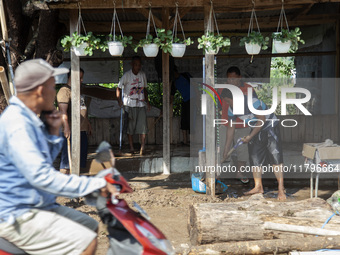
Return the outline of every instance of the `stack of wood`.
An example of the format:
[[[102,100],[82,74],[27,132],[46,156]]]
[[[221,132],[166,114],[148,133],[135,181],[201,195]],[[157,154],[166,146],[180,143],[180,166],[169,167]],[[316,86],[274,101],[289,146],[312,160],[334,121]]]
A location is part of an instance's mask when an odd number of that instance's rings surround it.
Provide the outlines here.
[[[217,203],[195,204],[190,207],[188,228],[192,245],[190,254],[269,254],[287,253],[294,250],[303,251],[308,251],[322,249],[340,249],[340,216],[335,215],[323,229],[321,229],[326,220],[334,214],[327,202],[319,198],[316,198],[293,202],[275,202],[264,199],[262,195],[254,195],[245,201],[229,203]]]

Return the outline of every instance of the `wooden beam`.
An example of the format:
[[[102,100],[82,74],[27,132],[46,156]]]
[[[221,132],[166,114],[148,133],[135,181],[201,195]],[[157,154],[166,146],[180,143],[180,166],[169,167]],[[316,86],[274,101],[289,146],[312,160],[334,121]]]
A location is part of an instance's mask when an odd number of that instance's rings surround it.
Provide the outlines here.
[[[79,73],[80,68],[80,64],[79,57],[75,55],[74,51],[71,49],[71,103],[72,101],[71,108],[72,115],[71,118],[71,138],[72,144],[71,149],[71,153],[72,161],[70,158],[70,165],[71,173],[79,176],[80,172],[80,71]],[[78,14],[78,10],[70,10],[70,36],[77,28]]]
[[[215,171],[212,171],[211,165],[214,169],[216,165],[216,158],[215,151],[216,153],[215,142],[215,129],[213,126],[215,115],[215,106],[213,101],[211,97],[207,97],[207,104],[206,127],[206,131],[205,135],[206,139],[206,165],[208,168],[206,175],[207,182],[206,189],[206,194],[215,197]],[[214,87],[214,55],[210,54],[205,54],[205,64],[206,62],[205,70],[206,84],[210,85],[210,86]],[[209,20],[210,8],[210,4],[204,7],[204,31],[208,30],[208,25],[211,20]],[[212,30],[208,32],[213,32]]]
[[[162,67],[163,89],[163,174],[170,174],[170,159],[171,161],[170,154],[170,92],[169,69],[169,53],[164,53],[162,50]],[[164,8],[162,14],[162,27],[168,30],[169,26],[169,8]]]
[[[135,9],[140,13],[145,17],[146,17],[147,20],[149,16],[149,9],[137,8],[139,9]],[[155,24],[157,28],[161,28],[162,27],[162,23],[157,17],[153,16],[155,23]],[[150,24],[151,28],[150,29],[153,27],[152,20]]]
[[[313,3],[311,4],[306,5],[301,9],[303,10],[300,10],[296,11],[295,17],[291,18],[294,20],[299,19],[300,16],[304,16],[308,14],[308,13],[314,5]]]
[[[321,52],[300,52],[290,53],[280,54],[276,53],[265,54],[261,53],[255,56],[257,57],[254,58],[268,58],[279,57],[300,56],[324,56],[331,55],[336,56],[336,51],[323,51]],[[226,53],[228,54],[219,53],[216,57],[217,59],[226,58],[249,58],[249,54],[234,54]],[[111,61],[112,57],[111,56],[107,57],[92,57],[86,56],[88,57],[82,57],[82,61],[86,62],[89,61]],[[202,55],[185,55],[180,59],[197,59],[202,60]],[[115,57],[114,60],[132,60],[132,57]],[[70,61],[70,58],[64,58],[64,61]],[[147,59],[146,57],[142,57],[142,60]],[[189,46],[192,47],[194,46]]]
[[[179,9],[179,16],[181,20],[182,23],[182,18],[189,12],[193,9],[191,8],[183,8]],[[174,18],[176,17],[172,17],[170,21],[170,25],[171,23],[170,27],[171,29],[174,25]]]
[[[251,9],[252,7],[252,0],[214,0],[214,6],[219,7],[226,7],[231,6],[234,8],[242,9],[246,8]],[[81,9],[100,9],[113,8],[113,1],[91,0],[81,1]],[[116,8],[122,8],[126,9],[133,8],[148,8],[149,6],[150,0],[128,0],[124,1],[116,1]],[[285,5],[291,5],[325,3],[333,3],[340,2],[340,0],[285,0]],[[49,8],[54,9],[78,9],[77,2],[71,2],[67,3],[61,2],[50,2],[48,4]],[[178,1],[178,7],[199,7],[203,8],[205,4],[209,2],[205,0],[188,0],[184,1]],[[257,0],[256,3],[256,9],[264,8],[274,6],[281,6],[283,0],[273,0],[269,1],[265,0]],[[158,0],[152,2],[152,8],[170,8],[175,6],[174,1],[164,0]]]
[[[287,16],[288,21],[290,27],[303,26],[308,26],[324,24],[331,24],[336,22],[340,17],[336,14],[322,14],[320,15],[307,15],[295,20],[290,19],[293,16]],[[247,31],[249,23],[249,17],[244,17],[237,19],[219,19],[218,22],[219,30],[222,32],[240,30]],[[86,29],[95,33],[109,33],[109,27],[111,26],[111,22],[96,22],[84,21]],[[127,22],[121,21],[122,30],[126,33],[135,33],[139,31],[145,31],[146,24],[142,22],[131,21]],[[182,20],[183,28],[185,32],[192,32],[203,31],[204,24],[204,20],[189,20],[191,21]],[[267,30],[271,29],[276,31],[278,19],[278,17],[267,17],[258,19],[260,28]]]

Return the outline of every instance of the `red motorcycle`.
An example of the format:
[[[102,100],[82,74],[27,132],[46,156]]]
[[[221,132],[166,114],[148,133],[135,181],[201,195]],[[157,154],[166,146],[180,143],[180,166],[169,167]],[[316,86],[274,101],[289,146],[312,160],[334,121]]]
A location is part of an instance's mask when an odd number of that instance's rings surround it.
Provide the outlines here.
[[[117,197],[120,193],[132,193],[133,191],[125,179],[114,166],[115,164],[115,159],[110,146],[107,142],[102,142],[97,150],[96,160],[100,163],[110,161],[112,167],[101,171],[97,176],[105,178],[109,183],[114,185],[119,192],[111,195],[111,198],[105,198],[99,195],[99,192],[94,192],[86,196],[85,200],[87,204],[96,206],[98,213],[105,225],[106,223],[109,234],[108,238],[110,243],[107,255],[170,255],[175,254],[170,241],[166,239],[163,233],[149,221],[149,216],[137,203],[133,203],[136,210],[131,209],[125,200]],[[5,240],[0,238],[0,255],[27,254]]]

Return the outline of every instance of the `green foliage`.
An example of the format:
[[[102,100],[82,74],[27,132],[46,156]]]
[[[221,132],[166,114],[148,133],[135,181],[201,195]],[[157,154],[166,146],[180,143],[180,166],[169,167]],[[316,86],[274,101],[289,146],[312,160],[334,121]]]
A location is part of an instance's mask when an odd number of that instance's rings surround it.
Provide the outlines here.
[[[68,52],[73,47],[79,47],[82,43],[87,43],[85,50],[86,55],[88,55],[92,56],[95,49],[100,49],[99,45],[100,47],[101,40],[100,38],[93,35],[92,32],[88,32],[87,35],[79,35],[76,30],[72,35],[73,36],[64,36],[62,40],[61,41],[61,45],[64,49],[64,51]]]
[[[160,47],[163,51],[165,53],[171,53],[172,49],[172,31],[170,30],[161,29],[157,29],[157,35],[160,41],[159,43]]]
[[[264,37],[260,32],[256,31],[252,31],[250,34],[245,37],[243,37],[240,41],[240,46],[244,46],[246,44],[244,43],[257,44],[262,45],[262,49],[265,50],[268,48],[269,41],[269,37]]]
[[[298,48],[298,43],[304,44],[306,42],[300,38],[301,32],[300,28],[298,27],[297,26],[294,30],[282,29],[281,32],[276,32],[272,33],[272,38],[275,40],[283,42],[283,43],[289,41],[289,39],[292,43],[291,48],[291,50],[296,51]]]
[[[131,36],[120,36],[122,35],[115,36],[115,37],[114,39],[112,34],[109,34],[108,37],[109,37],[109,41],[113,41],[114,40],[116,42],[122,42],[123,46],[126,47],[127,47],[128,44],[132,44],[132,41],[133,37]]]
[[[278,57],[274,57],[276,58],[272,58],[271,67],[271,77],[274,78],[286,77],[290,77],[294,75],[294,71],[295,67],[294,62],[294,57],[288,57],[284,58]]]
[[[278,89],[278,105],[275,112],[276,116],[281,114],[281,100],[280,102],[281,94],[281,87],[294,87],[293,77],[295,69],[294,61],[294,57],[275,57],[277,58],[272,58],[270,79],[270,83],[261,84],[263,85],[259,88],[256,88],[255,90],[258,96],[269,108],[272,104],[272,94],[274,86]],[[296,106],[289,104],[287,106],[287,114],[292,115],[297,113]],[[291,93],[286,96],[289,98],[295,98],[295,93]]]
[[[217,52],[219,48],[220,49],[224,52],[228,52],[230,48],[230,39],[227,37],[223,38],[222,34],[215,35],[214,32],[207,32],[206,34],[201,36],[201,38],[198,38],[198,49],[203,49],[204,53],[206,51],[210,52],[212,51]]]
[[[142,47],[148,44],[150,44],[154,43],[158,46],[162,45],[161,44],[160,39],[157,37],[154,38],[151,34],[148,34],[146,37],[146,38],[141,39],[138,43],[138,44],[134,46],[134,51],[137,52],[139,47]]]
[[[181,39],[177,37],[173,38],[173,43],[177,43],[184,44],[188,46],[193,44],[194,43],[193,39],[192,41],[190,37],[189,37],[184,40],[185,39]]]

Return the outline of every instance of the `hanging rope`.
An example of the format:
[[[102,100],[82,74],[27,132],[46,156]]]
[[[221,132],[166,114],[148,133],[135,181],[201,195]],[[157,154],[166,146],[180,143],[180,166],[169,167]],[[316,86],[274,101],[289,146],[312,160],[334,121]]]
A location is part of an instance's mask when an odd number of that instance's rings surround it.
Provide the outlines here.
[[[146,38],[150,33],[150,24],[152,19],[154,30],[155,28],[156,37],[158,37],[157,30],[154,19],[152,13],[151,8],[151,4],[149,1],[149,13],[147,27]]]
[[[185,36],[183,27],[181,21],[180,16],[178,10],[178,2],[176,2],[176,7],[174,23],[173,30],[172,42],[173,40],[173,39],[177,37],[177,24],[178,22],[180,24],[181,32],[182,30],[183,40],[187,39],[185,37]]]
[[[255,9],[255,1],[252,1],[253,5],[252,12],[251,11],[251,15],[248,31],[248,37],[250,33],[253,32],[254,20],[254,18],[258,29],[259,34],[260,33],[260,29],[258,23],[256,14]]]
[[[280,14],[277,28],[277,31],[278,33],[280,28],[282,32],[282,30],[284,21],[285,21],[287,28],[287,29],[289,33],[289,28],[288,23],[284,9],[284,0],[282,0],[282,6]]]
[[[122,38],[124,37],[123,34],[120,24],[118,16],[116,10],[116,3],[117,2],[113,1],[114,9],[112,21],[111,30],[110,34],[113,36],[113,41],[115,41],[115,37],[116,25],[116,19],[117,21],[117,22]]]
[[[217,34],[219,35],[219,31],[218,27],[215,13],[213,7],[213,2],[211,1],[210,0],[211,6],[209,14],[209,19],[207,29],[207,33],[212,32],[214,32],[214,26],[215,24]]]
[[[77,30],[78,35],[82,34],[81,33],[81,28],[82,26],[86,37],[87,34],[84,23],[82,18],[81,11],[80,3],[78,1],[78,10],[79,8],[78,15]]]

